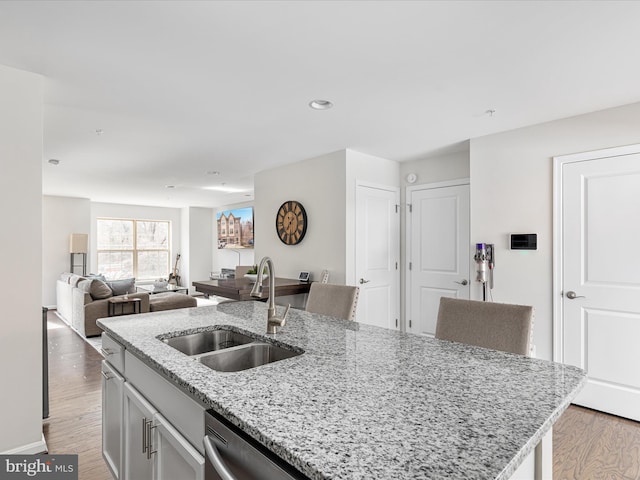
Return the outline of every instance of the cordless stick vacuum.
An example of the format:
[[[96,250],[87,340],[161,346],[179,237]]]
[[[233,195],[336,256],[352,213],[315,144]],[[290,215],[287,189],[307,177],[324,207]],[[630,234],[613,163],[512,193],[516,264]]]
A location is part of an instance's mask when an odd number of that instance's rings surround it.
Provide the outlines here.
[[[487,283],[489,289],[494,289],[493,272],[495,266],[494,257],[494,244],[476,243],[476,252],[474,256],[474,259],[477,265],[477,272],[476,281],[482,282],[483,301],[487,301]]]

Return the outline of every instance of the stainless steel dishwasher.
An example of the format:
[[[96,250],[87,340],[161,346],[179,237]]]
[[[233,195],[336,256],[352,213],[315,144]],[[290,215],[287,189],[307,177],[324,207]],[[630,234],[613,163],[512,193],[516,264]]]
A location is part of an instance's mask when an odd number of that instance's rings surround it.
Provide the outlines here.
[[[204,443],[207,459],[205,467],[205,480],[309,480],[307,477],[288,464],[229,422],[213,411],[207,411],[205,418],[205,432]]]

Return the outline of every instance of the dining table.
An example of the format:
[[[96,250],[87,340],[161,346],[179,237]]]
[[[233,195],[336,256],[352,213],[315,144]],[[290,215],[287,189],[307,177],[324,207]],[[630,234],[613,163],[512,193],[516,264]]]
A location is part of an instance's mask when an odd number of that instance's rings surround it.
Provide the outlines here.
[[[215,295],[240,301],[249,300],[267,300],[269,293],[269,279],[263,281],[263,289],[261,297],[253,297],[250,294],[255,282],[251,279],[243,277],[241,278],[215,279],[199,281],[193,281],[192,284],[197,292],[200,292],[206,295]],[[275,277],[275,296],[284,296],[302,294],[308,293],[310,289],[310,283],[292,279]]]

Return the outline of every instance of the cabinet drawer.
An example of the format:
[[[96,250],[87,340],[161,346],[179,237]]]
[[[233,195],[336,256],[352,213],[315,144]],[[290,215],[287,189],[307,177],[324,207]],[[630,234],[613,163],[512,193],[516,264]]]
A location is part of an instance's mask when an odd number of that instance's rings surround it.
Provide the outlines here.
[[[124,347],[106,333],[102,333],[102,346],[101,351],[106,361],[121,374],[124,374]]]
[[[203,440],[204,436],[204,417],[205,407],[189,396],[139,359],[127,351],[125,355],[126,371],[126,379],[178,430],[202,455],[204,452]]]

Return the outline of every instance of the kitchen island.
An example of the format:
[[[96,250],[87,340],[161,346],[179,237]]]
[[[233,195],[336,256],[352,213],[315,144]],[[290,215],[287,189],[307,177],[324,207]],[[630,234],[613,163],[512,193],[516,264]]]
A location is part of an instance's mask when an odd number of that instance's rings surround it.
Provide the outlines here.
[[[418,479],[447,478],[508,479],[550,429],[585,382],[585,372],[574,367],[389,330],[291,309],[286,325],[270,341],[304,350],[303,355],[235,373],[218,372],[202,365],[158,339],[224,326],[231,329],[265,337],[266,305],[260,302],[234,302],[221,305],[138,315],[134,318],[101,319],[97,323],[129,352],[198,401],[218,413],[311,479]]]

